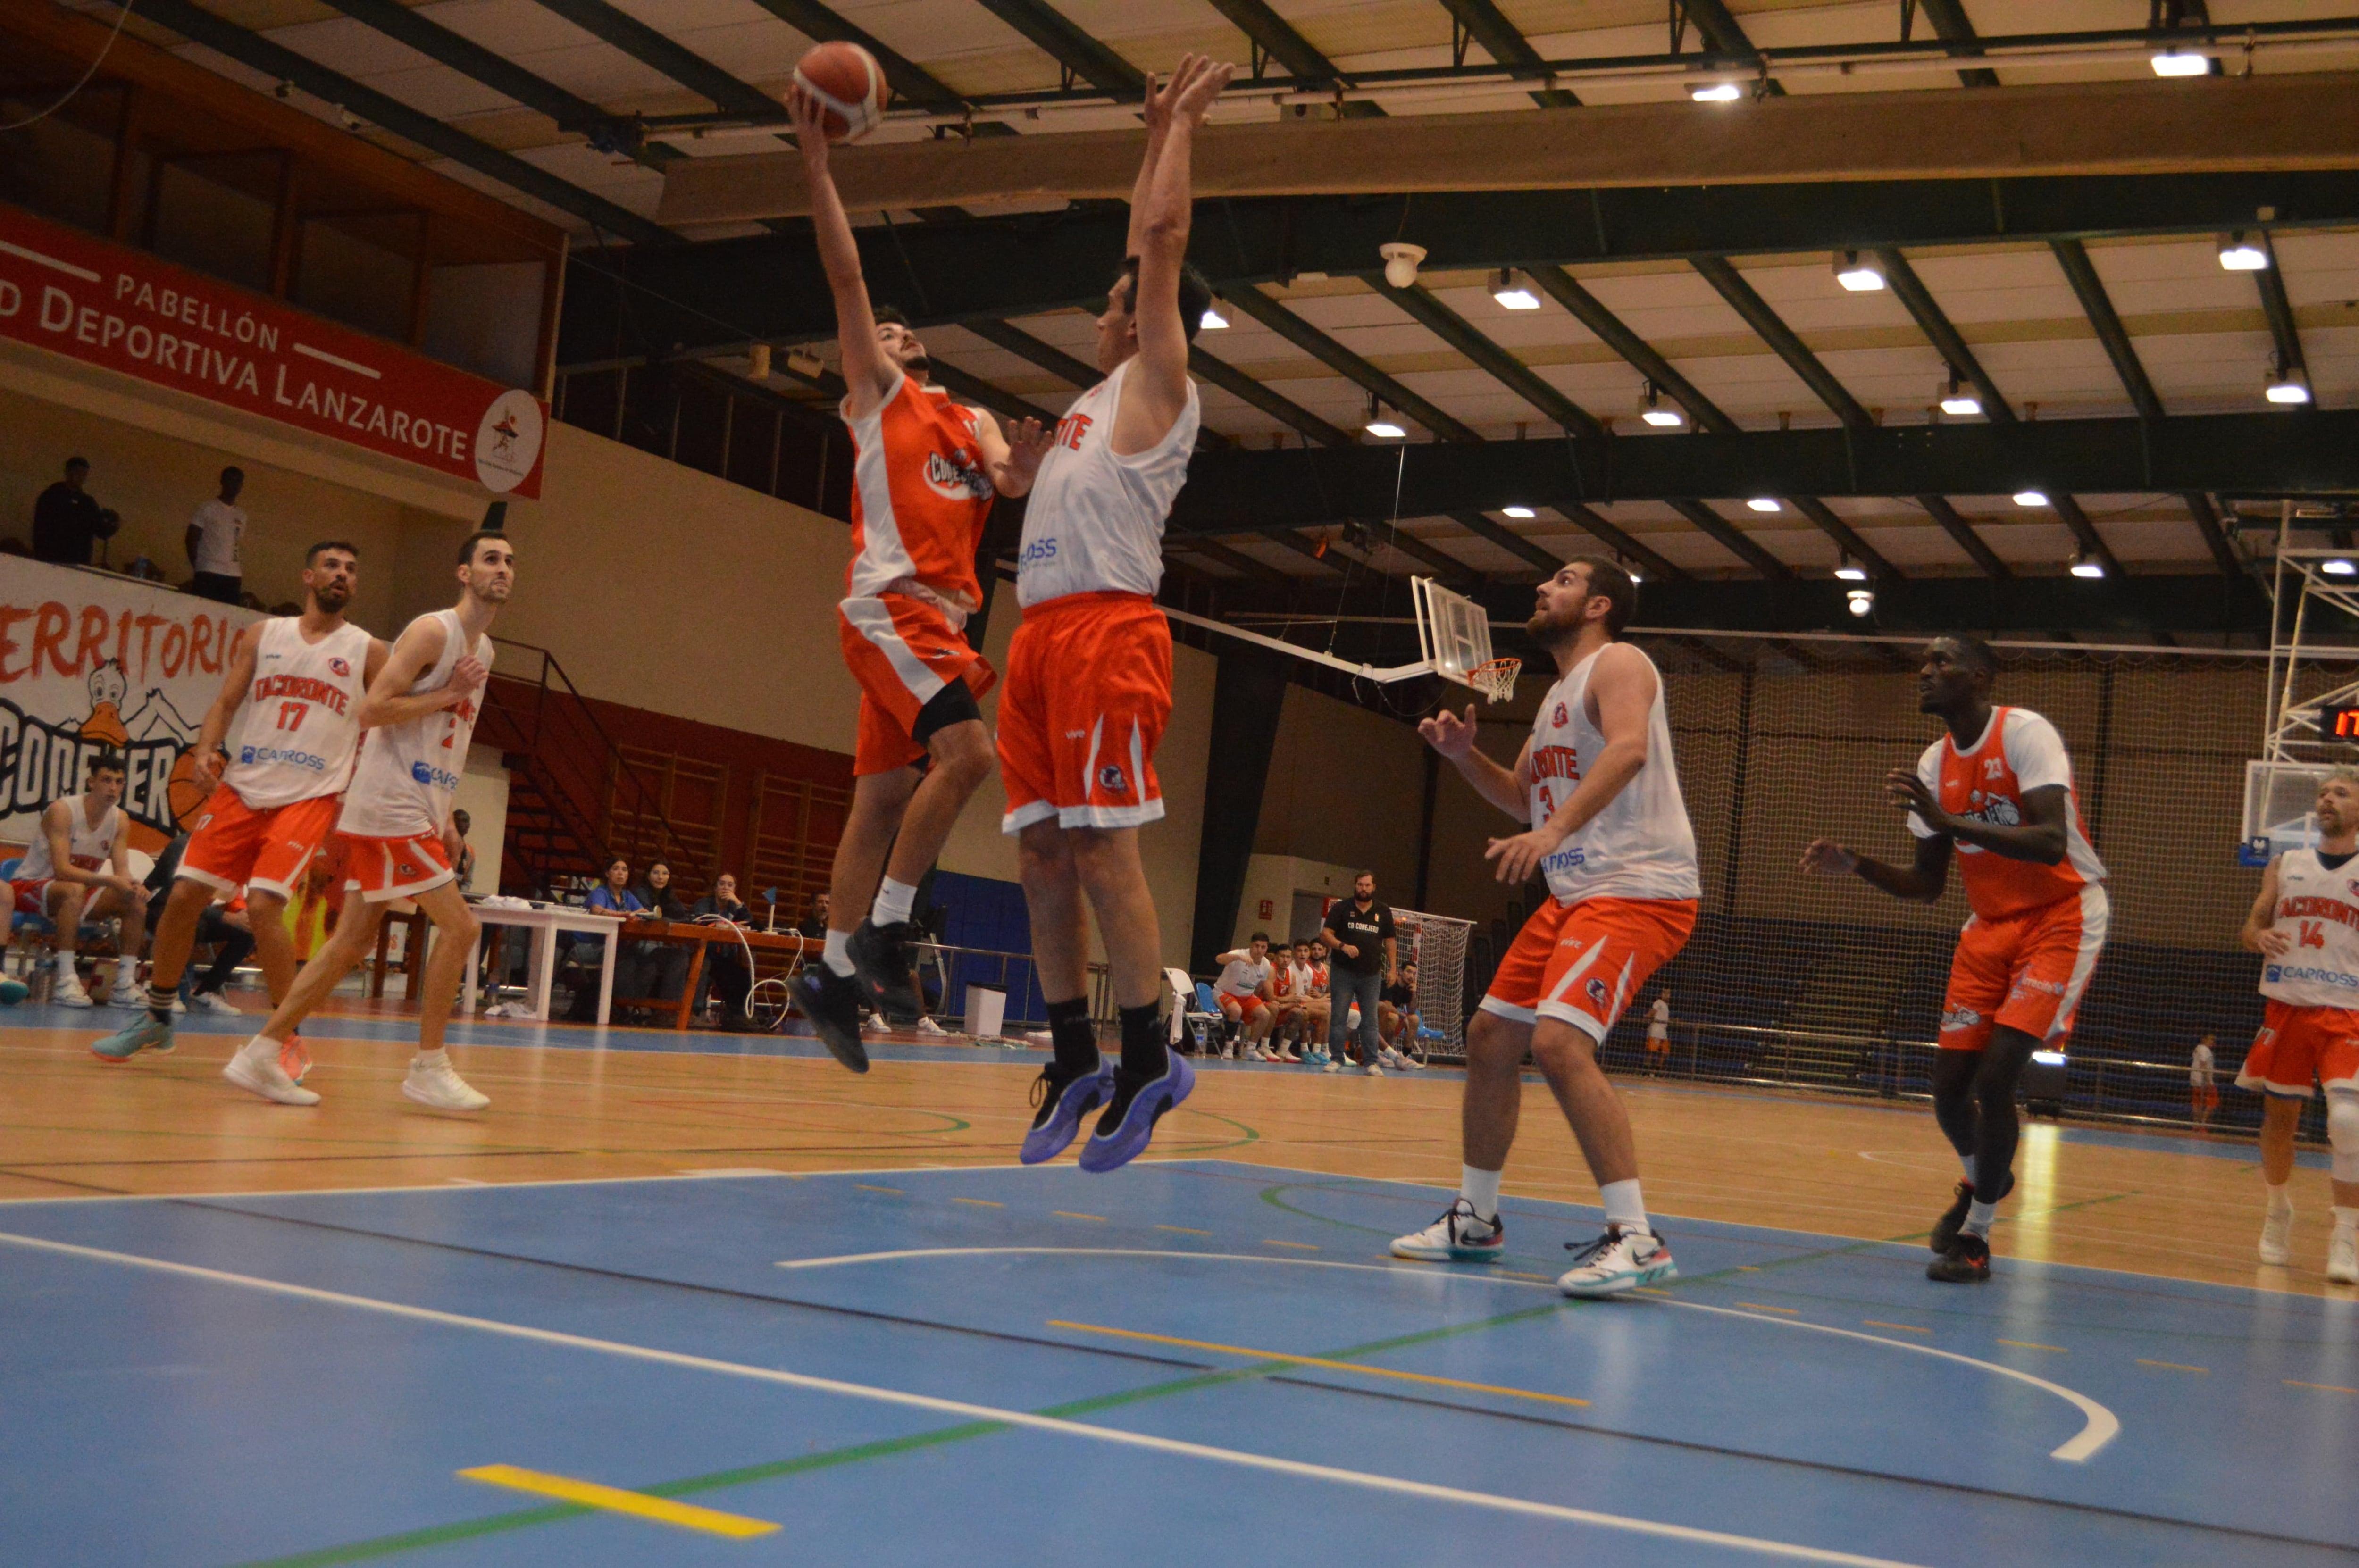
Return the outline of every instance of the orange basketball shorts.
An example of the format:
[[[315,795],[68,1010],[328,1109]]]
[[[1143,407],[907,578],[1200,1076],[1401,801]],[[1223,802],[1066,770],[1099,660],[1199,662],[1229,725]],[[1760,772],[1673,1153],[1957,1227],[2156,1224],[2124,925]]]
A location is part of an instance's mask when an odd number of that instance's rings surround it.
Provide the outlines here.
[[[913,736],[922,709],[951,682],[964,679],[978,698],[995,684],[996,675],[938,605],[911,595],[891,593],[846,599],[839,604],[840,636],[846,664],[862,692],[855,751],[856,777],[912,766],[927,755],[927,747]]]
[[[1162,611],[1147,596],[1115,592],[1066,595],[1028,608],[1010,646],[1007,683],[998,708],[998,744],[1006,803],[1002,830],[1012,835],[1037,822],[1054,820],[1062,827],[1126,828],[1158,819],[1165,810],[1152,761],[1171,709],[1171,638]]]
[[[2310,1098],[2313,1076],[2328,1089],[2359,1089],[2359,1010],[2297,1005],[2272,999],[2267,1001],[2264,1022],[2235,1077],[2238,1087],[2282,1097],[2302,1098]]]
[[[365,903],[386,903],[414,896],[456,880],[440,835],[430,833],[397,838],[342,835],[346,860],[346,892],[358,892]]]
[[[2007,1027],[2055,1046],[2068,1035],[2106,935],[2110,908],[2102,884],[2091,883],[2073,895],[1995,921],[1972,916],[1961,932],[1944,999],[1938,1042],[1941,1049],[1978,1051],[1986,1047],[1995,1026]]]
[[[1630,1000],[1654,972],[1681,950],[1697,923],[1698,903],[1692,900],[1651,900],[1592,897],[1569,904],[1551,898],[1532,914],[1501,960],[1479,1010],[1525,1024],[1545,1018],[1570,1023],[1601,1044]]]
[[[229,785],[218,786],[195,819],[176,875],[233,895],[242,888],[291,900],[314,854],[330,838],[339,815],[340,796],[319,796],[272,808],[253,808]]]

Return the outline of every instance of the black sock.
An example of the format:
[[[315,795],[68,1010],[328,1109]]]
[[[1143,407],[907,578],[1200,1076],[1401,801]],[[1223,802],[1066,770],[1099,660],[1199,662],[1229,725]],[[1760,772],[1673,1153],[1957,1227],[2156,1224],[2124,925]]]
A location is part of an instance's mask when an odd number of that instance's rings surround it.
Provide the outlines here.
[[[1069,1078],[1096,1070],[1100,1054],[1094,1027],[1089,1017],[1086,997],[1049,1003],[1047,1009],[1058,1076]]]
[[[172,1006],[177,998],[177,987],[168,989],[158,985],[152,979],[146,989],[146,1004],[154,1022],[169,1026],[172,1017]]]
[[[1119,1010],[1122,1039],[1122,1068],[1139,1080],[1159,1077],[1167,1069],[1169,1057],[1158,1002],[1152,1002],[1136,1007],[1124,1007]]]

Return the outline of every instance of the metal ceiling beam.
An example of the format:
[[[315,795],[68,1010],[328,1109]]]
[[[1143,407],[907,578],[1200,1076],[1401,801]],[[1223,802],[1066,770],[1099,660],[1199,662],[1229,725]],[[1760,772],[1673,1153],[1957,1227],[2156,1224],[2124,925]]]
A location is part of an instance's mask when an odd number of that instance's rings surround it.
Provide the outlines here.
[[[668,246],[679,237],[627,209],[549,173],[283,46],[221,18],[188,0],[139,0],[137,15],[271,78],[286,81],[327,103],[340,104],[362,119],[535,199],[642,246]]]
[[[1771,349],[1849,428],[1861,429],[1874,428],[1875,419],[1724,256],[1699,256],[1690,264]]]
[[[1440,0],[1457,25],[1499,65],[1510,68],[1545,68],[1546,60],[1492,0]],[[1571,107],[1580,105],[1578,95],[1568,90],[1545,88],[1529,92],[1534,102],[1543,107]]]
[[[2226,537],[2218,514],[2209,495],[2199,492],[2190,492],[2181,495],[2190,515],[2223,573],[2231,576],[2240,575],[2246,569]]]
[[[1789,580],[1796,577],[1794,570],[1701,501],[1680,498],[1669,500],[1669,503],[1699,528],[1763,576],[1773,580]]]
[[[1964,376],[1980,392],[1984,418],[1998,426],[2017,423],[2017,413],[1900,251],[1893,247],[1880,247],[1876,253],[1886,272],[1886,283],[1951,369]],[[2051,508],[2066,524],[2083,551],[2099,561],[2110,575],[2120,575],[2124,569],[2072,494],[2044,481],[2034,487],[2049,490]]]
[[[895,97],[940,111],[955,110],[964,103],[956,92],[879,40],[815,0],[753,0],[758,5],[817,42],[849,41],[865,49],[878,61]]]
[[[1533,540],[1526,538],[1478,511],[1457,509],[1440,513],[1476,536],[1533,565],[1545,573],[1552,574],[1562,567],[1562,560]]]
[[[2252,225],[2256,206],[2275,206],[2280,225],[2359,223],[2359,170],[2051,180],[1856,181],[1810,185],[1421,194],[1409,205],[1407,237],[1429,247],[1428,270],[1467,270],[1636,259],[1689,259],[1897,245],[2009,243],[2115,234],[2206,234]],[[928,301],[919,324],[1097,306],[1126,242],[1127,211],[1116,206],[858,231],[872,276],[914,277]],[[833,335],[832,308],[808,242],[759,236],[702,243],[629,258],[626,273],[643,287],[632,302],[630,328],[643,329],[657,349],[826,340]],[[1195,259],[1223,292],[1312,270],[1343,276],[1373,271],[1379,245],[1404,233],[1400,202],[1343,197],[1225,200],[1196,232]],[[564,364],[605,359],[617,334],[612,293],[574,287],[568,290]]]
[[[1600,441],[1610,438],[1603,424],[1431,294],[1421,283],[1402,290],[1379,278],[1372,286],[1397,308],[1560,427],[1571,433]]]
[[[1745,30],[1722,0],[1681,0],[1680,7],[1689,22],[1697,27],[1711,52],[1739,57],[1757,64],[1760,58]],[[1762,90],[1766,96],[1784,96],[1784,87],[1773,79],[1767,81]]]
[[[1474,568],[1452,557],[1391,524],[1378,524],[1382,532],[1380,542],[1431,568],[1450,583],[1462,589],[1484,581],[1484,574]]]
[[[596,38],[708,99],[719,111],[763,119],[775,118],[781,109],[777,100],[685,48],[657,28],[636,19],[603,0],[538,0],[538,4]]]
[[[1579,527],[1628,559],[1641,563],[1651,580],[1686,579],[1690,574],[1652,549],[1637,538],[1611,523],[1590,507],[1576,502],[1560,502],[1554,508]]]
[[[2014,575],[2010,568],[1979,535],[1965,518],[1946,497],[1937,494],[1918,494],[1913,498],[1984,571],[1995,579],[2011,579]]]
[[[1224,292],[1222,297],[1283,338],[1446,441],[1477,443],[1482,438],[1471,427],[1455,418],[1258,289],[1247,286]]]
[[[2268,265],[2252,273],[2269,325],[2279,365],[2285,371],[2301,371],[2306,377],[2306,365],[2297,324],[2285,286],[2273,242],[2265,232],[2260,238],[2267,254]]]
[[[1353,440],[1352,434],[1207,352],[1201,345],[1190,344],[1189,368],[1199,378],[1273,416],[1308,438],[1328,446],[1349,446]]]
[[[978,0],[984,8],[997,16],[1073,75],[1121,102],[1136,103],[1143,100],[1146,76],[1135,67],[1041,0]]]
[[[2274,412],[2177,416],[2157,423],[2125,417],[1760,431],[1635,438],[1603,444],[1567,438],[1229,451],[1199,455],[1175,509],[1174,524],[1184,529],[1256,527],[1265,520],[1308,527],[1353,517],[1395,515],[1413,518],[1501,508],[1647,500],[1743,499],[1764,494],[1833,496],[2004,495],[2036,483],[2053,493],[2359,494],[2359,410],[2319,409],[2299,418]]]
[[[1940,38],[1954,43],[1970,44],[1977,39],[1976,32],[1965,13],[1961,0],[1919,0],[1923,11]],[[1968,87],[1995,87],[2001,84],[1996,71],[1985,67],[1961,67],[1958,72],[1962,83]],[[1983,51],[1977,48],[1962,48],[1951,50],[1952,56],[1979,57]]]
[[[1349,85],[1335,64],[1263,0],[1209,0],[1210,4],[1245,35],[1252,44],[1307,84],[1332,82],[1343,88]],[[1346,117],[1382,117],[1386,112],[1371,99],[1344,99],[1339,112]]]
[[[2050,246],[2125,388],[2142,418],[2159,419],[2165,416],[2164,407],[2081,241],[2059,238]]]
[[[1277,582],[1291,582],[1293,576],[1208,537],[1196,537],[1174,543],[1183,543],[1186,548],[1229,568],[1248,579]]]
[[[1339,548],[1332,550],[1322,545],[1314,545],[1301,535],[1290,530],[1273,530],[1262,535],[1270,542],[1291,550],[1338,574],[1348,575],[1353,568],[1366,564],[1353,557],[1344,555]]]
[[[1103,373],[1091,365],[1006,321],[968,321],[960,324],[970,332],[1063,378],[1076,387],[1085,390],[1103,379]]]

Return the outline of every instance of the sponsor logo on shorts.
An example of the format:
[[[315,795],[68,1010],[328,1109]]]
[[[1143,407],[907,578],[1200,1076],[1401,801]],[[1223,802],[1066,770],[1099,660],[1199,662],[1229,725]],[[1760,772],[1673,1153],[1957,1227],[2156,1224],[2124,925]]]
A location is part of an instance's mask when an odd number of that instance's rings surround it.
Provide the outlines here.
[[[2020,995],[2029,990],[2060,997],[2065,993],[2067,987],[2063,982],[2043,980],[2027,976],[2018,979],[2012,988],[2012,994]]]
[[[332,673],[339,676],[348,676],[351,673],[351,667],[348,661],[339,656],[330,658],[329,666]]]
[[[459,783],[459,775],[449,770],[436,767],[420,759],[411,764],[410,774],[415,782],[431,788],[455,789]]]
[[[414,877],[420,874],[419,867],[404,860],[397,865],[397,872],[402,878]]]
[[[288,748],[242,746],[238,759],[242,765],[286,765],[322,773],[327,764],[325,759],[317,755]]]
[[[1981,1014],[1973,1009],[1962,1007],[1944,1011],[1940,1017],[1940,1030],[1944,1033],[1974,1028],[1984,1022]]]
[[[1584,989],[1593,1003],[1600,1007],[1606,1005],[1609,994],[1607,985],[1600,979],[1593,978],[1587,981]]]
[[[1098,783],[1102,788],[1111,793],[1124,793],[1126,789],[1126,780],[1125,773],[1119,765],[1109,763],[1101,767],[1098,773]]]
[[[1086,739],[1088,731],[1077,729],[1064,731],[1065,738],[1069,740],[1080,740]]]

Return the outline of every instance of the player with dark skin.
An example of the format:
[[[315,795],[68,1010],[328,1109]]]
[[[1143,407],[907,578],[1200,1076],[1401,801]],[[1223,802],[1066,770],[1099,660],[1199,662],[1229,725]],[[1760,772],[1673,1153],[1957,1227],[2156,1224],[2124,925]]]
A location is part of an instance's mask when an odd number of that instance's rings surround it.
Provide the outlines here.
[[[1895,769],[1885,779],[1886,805],[1919,817],[1933,833],[1917,839],[1913,864],[1905,868],[1886,864],[1822,837],[1809,844],[1801,860],[1803,871],[1831,878],[1855,876],[1892,896],[1912,902],[1935,903],[1946,890],[1956,843],[1962,841],[2006,859],[2055,866],[2067,857],[2070,792],[2059,784],[2027,790],[2022,796],[2023,822],[2007,826],[1946,814],[1914,769]],[[1937,1122],[1957,1152],[1972,1157],[1994,1204],[2013,1186],[2012,1162],[2019,1137],[2015,1085],[2042,1040],[2000,1024],[1983,1051],[1936,1051],[1932,1084]],[[1959,639],[1943,637],[1928,645],[1919,672],[1919,711],[1941,719],[1957,746],[1971,747],[1989,728],[1994,708],[1989,694],[1996,667]],[[1954,1212],[1962,1220],[1966,1201],[1962,1195]],[[1954,1232],[1957,1221],[1945,1214],[1942,1224]]]

